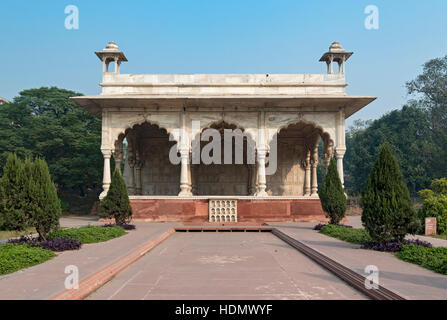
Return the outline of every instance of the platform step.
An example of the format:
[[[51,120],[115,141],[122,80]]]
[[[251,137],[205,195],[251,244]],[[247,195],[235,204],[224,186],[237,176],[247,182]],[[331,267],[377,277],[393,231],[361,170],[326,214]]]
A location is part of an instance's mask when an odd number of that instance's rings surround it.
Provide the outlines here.
[[[274,228],[267,226],[227,226],[186,226],[176,227],[175,230],[177,232],[271,232]]]

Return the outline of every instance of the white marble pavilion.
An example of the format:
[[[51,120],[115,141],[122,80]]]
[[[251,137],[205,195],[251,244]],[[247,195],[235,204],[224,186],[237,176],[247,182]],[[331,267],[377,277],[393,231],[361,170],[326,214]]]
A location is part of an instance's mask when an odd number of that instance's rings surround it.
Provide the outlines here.
[[[319,143],[323,142],[323,157],[325,165],[335,156],[340,177],[343,183],[343,158],[346,151],[345,138],[345,120],[376,98],[367,96],[351,96],[346,93],[345,66],[352,53],[345,51],[338,42],[334,42],[320,60],[327,64],[327,73],[323,74],[120,74],[120,65],[128,59],[115,43],[110,42],[103,51],[96,52],[103,65],[102,91],[99,95],[76,97],[72,99],[102,120],[102,141],[101,150],[104,156],[103,198],[107,193],[111,180],[110,163],[112,155],[118,168],[124,160],[124,176],[136,218],[161,221],[176,220],[224,221],[273,220],[291,221],[314,220],[323,215],[318,197],[317,172]],[[239,129],[243,134],[245,152],[248,145],[253,145],[255,152],[255,162],[249,163],[246,155],[242,164],[205,164],[192,161],[192,152],[194,144],[203,150],[207,143],[197,137],[209,127],[223,133],[225,129]],[[179,155],[179,164],[174,164],[169,159],[169,153],[173,145]],[[276,169],[273,173],[268,171],[269,156],[276,154]],[[193,123],[200,123],[198,131],[193,129]],[[237,209],[229,209],[237,203]]]

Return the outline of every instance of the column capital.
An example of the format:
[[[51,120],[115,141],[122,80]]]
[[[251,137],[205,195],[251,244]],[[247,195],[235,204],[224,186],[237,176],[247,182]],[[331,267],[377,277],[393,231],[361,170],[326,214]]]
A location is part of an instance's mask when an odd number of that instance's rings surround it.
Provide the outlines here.
[[[101,153],[102,152],[104,158],[110,158],[112,154],[112,149],[101,149]]]
[[[190,154],[191,153],[189,148],[187,147],[185,148],[181,148],[177,151],[180,153],[181,158],[188,158]]]
[[[139,170],[143,167],[144,163],[144,161],[140,160],[139,160],[135,162],[135,167],[138,171]]]
[[[337,159],[342,158],[343,158],[343,157],[346,152],[346,147],[336,147],[335,150],[335,154]]]
[[[263,145],[264,146],[260,146],[256,148],[257,153],[258,157],[263,157],[265,158],[268,152],[268,150],[267,146]]]

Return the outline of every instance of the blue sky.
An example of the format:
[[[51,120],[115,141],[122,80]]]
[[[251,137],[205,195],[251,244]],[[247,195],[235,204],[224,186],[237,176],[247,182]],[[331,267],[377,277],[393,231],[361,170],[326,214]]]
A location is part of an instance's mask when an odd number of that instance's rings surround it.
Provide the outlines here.
[[[88,94],[96,94],[100,92],[101,64],[93,52],[102,49],[109,40],[115,41],[126,54],[130,61],[122,66],[122,73],[324,73],[326,67],[317,61],[333,40],[337,40],[347,49],[355,52],[347,66],[348,94],[378,96],[377,100],[349,119],[348,125],[355,119],[374,119],[391,110],[399,108],[407,101],[405,82],[420,74],[422,64],[432,58],[447,55],[447,0],[387,0],[292,1],[278,0],[172,1],[54,0],[29,1],[17,0],[0,2],[0,44],[0,96],[11,99],[24,89],[45,86],[56,86]],[[367,30],[364,26],[366,5],[376,5],[379,9],[379,30]],[[71,4],[79,8],[79,30],[67,30],[64,26],[66,6]]]

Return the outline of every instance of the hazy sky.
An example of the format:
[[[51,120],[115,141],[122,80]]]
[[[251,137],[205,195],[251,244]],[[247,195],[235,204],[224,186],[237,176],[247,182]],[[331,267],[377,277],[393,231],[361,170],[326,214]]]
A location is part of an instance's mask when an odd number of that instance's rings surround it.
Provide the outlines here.
[[[407,98],[404,84],[421,72],[421,65],[429,59],[447,55],[447,0],[409,0],[366,1],[360,0],[317,1],[247,0],[201,1],[197,0],[183,1],[122,1],[24,0],[4,1],[0,3],[0,64],[0,96],[11,99],[24,89],[45,86],[56,86],[91,95],[99,93],[102,65],[93,52],[103,49],[108,41],[114,40],[126,54],[130,62],[122,64],[122,73],[325,73],[325,66],[317,61],[335,39],[348,50],[356,52],[347,63],[348,94],[377,96],[379,99],[347,120],[376,118],[393,109],[400,108]],[[76,5],[79,9],[79,30],[67,30],[64,24],[66,16],[64,10],[67,5]],[[364,23],[367,16],[364,12],[366,5],[376,5],[379,10],[379,30],[366,30]]]

